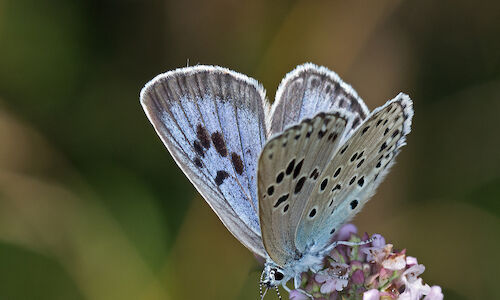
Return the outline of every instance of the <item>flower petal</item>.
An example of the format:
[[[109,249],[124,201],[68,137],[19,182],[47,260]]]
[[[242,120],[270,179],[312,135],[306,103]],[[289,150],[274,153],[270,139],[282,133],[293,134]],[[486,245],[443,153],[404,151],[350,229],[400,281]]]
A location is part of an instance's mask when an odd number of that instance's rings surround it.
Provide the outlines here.
[[[330,276],[325,272],[320,271],[320,272],[316,274],[314,279],[319,283],[323,283],[330,279]]]
[[[351,279],[354,284],[359,285],[364,283],[364,275],[362,270],[361,269],[357,269],[357,270],[353,272]]]
[[[418,278],[413,282],[406,282],[405,285],[405,290],[399,297],[400,300],[410,299],[413,300],[417,300],[421,299],[422,296],[430,294],[431,290],[430,286],[426,284],[424,285],[422,281],[422,278]]]
[[[426,295],[423,300],[443,300],[444,296],[442,292],[442,290],[440,286],[432,286],[429,294]]]
[[[411,266],[412,265],[416,265],[418,264],[417,259],[417,258],[411,256],[407,256],[406,259],[406,264]]]
[[[386,244],[385,239],[382,235],[378,234],[373,234],[371,238],[373,239],[372,246],[374,247],[383,248],[385,245]]]
[[[341,227],[337,235],[337,238],[335,239],[345,241],[350,240],[351,234],[355,234],[357,233],[357,229],[355,225],[348,223]]]
[[[336,289],[336,284],[335,279],[332,279],[328,280],[321,286],[320,291],[323,294],[328,294],[332,292]]]
[[[289,299],[292,300],[309,300],[309,297],[304,294],[301,292],[297,290],[291,290],[289,294]]]
[[[403,272],[403,277],[405,277],[408,282],[413,283],[416,279],[417,281],[417,277],[425,271],[425,266],[421,264],[419,265],[415,265]]]
[[[380,297],[379,292],[377,289],[372,289],[365,292],[364,292],[363,296],[363,300],[379,300]]]
[[[335,279],[335,290],[340,291],[342,291],[348,284],[348,280],[346,279],[342,279],[338,278],[340,279]]]
[[[405,268],[406,264],[405,254],[401,253],[396,253],[394,254],[390,254],[382,263],[383,267],[390,270],[400,270],[404,268]]]

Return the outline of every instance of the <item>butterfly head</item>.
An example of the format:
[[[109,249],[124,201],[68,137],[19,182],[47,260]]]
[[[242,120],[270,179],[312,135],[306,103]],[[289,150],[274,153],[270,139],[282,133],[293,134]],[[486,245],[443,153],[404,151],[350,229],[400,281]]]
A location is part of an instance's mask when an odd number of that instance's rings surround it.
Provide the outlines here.
[[[285,271],[274,263],[270,262],[265,263],[265,267],[261,276],[261,280],[260,284],[265,286],[269,288],[270,287],[274,287],[286,282],[285,275]]]
[[[266,294],[268,289],[273,288],[275,289],[279,299],[282,299],[278,289],[278,285],[286,283],[289,278],[286,275],[285,271],[274,263],[269,261],[265,265],[264,269],[261,275],[260,282],[259,287],[260,285],[260,295],[262,300]],[[266,288],[264,292],[262,290],[263,285]]]

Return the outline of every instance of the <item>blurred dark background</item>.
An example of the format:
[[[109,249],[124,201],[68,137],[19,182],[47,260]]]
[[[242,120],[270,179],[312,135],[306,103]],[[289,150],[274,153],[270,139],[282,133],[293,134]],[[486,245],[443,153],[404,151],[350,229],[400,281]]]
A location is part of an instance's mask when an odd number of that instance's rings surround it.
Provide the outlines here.
[[[428,268],[422,276],[426,283],[442,285],[446,299],[495,299],[498,275],[500,192],[500,6],[496,1],[432,0],[396,1],[271,1],[191,0],[187,1],[91,0],[0,0],[0,299],[257,299],[260,268],[250,253],[233,238],[180,171],[152,129],[139,104],[138,94],[143,85],[157,74],[174,68],[201,63],[225,66],[260,80],[267,89],[271,102],[281,78],[298,64],[311,62],[331,68],[356,89],[371,110],[403,90],[415,100],[414,129],[396,165],[371,202],[354,221],[361,232],[380,233],[398,248],[404,248]]]

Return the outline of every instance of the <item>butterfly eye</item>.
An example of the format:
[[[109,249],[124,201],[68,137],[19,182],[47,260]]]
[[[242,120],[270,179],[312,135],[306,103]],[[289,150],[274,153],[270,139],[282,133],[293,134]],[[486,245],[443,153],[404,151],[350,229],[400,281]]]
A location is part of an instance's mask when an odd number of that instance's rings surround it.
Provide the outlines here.
[[[284,274],[279,271],[276,271],[275,274],[275,280],[280,281],[284,278]]]

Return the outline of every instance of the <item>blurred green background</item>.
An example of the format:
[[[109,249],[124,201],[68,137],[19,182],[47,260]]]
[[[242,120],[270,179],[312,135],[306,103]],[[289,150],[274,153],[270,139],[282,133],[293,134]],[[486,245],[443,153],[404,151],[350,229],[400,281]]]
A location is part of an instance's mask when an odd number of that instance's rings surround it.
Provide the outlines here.
[[[251,254],[233,238],[180,171],[152,129],[139,104],[138,94],[143,85],[157,74],[174,68],[201,63],[225,66],[262,81],[271,101],[283,76],[297,65],[308,61],[331,68],[356,89],[371,110],[403,90],[415,100],[414,129],[396,165],[371,202],[354,221],[361,232],[379,233],[427,266],[423,280],[443,287],[446,299],[492,299],[497,297],[500,244],[500,125],[500,6],[499,2],[454,0],[374,1],[272,1],[190,0],[186,1],[92,0],[0,0],[0,299],[257,299],[260,267]]]

